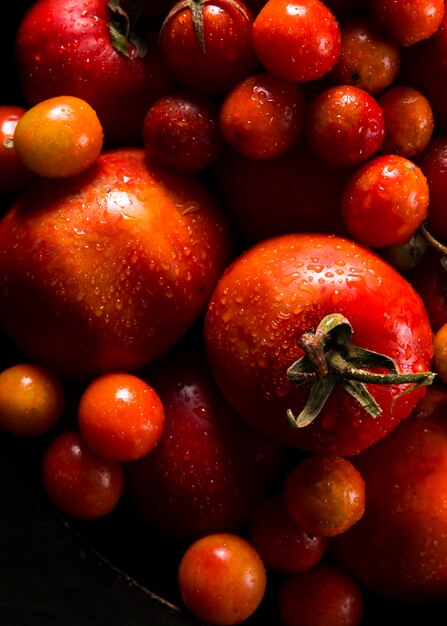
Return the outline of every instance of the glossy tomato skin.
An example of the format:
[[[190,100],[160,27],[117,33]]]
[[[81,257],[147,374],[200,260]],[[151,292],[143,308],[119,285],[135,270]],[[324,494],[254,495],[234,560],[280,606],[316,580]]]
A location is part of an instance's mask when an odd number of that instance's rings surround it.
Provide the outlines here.
[[[209,361],[223,393],[243,419],[273,438],[312,452],[328,452],[345,456],[356,454],[384,436],[409,414],[416,402],[425,392],[424,387],[397,398],[391,411],[391,404],[403,387],[374,385],[371,391],[383,412],[373,420],[339,385],[335,388],[315,421],[304,428],[291,428],[285,415],[289,408],[296,416],[304,407],[310,390],[307,385],[293,387],[286,377],[286,369],[303,354],[296,341],[310,328],[315,328],[326,315],[339,312],[349,320],[353,328],[352,340],[356,345],[388,355],[395,360],[401,372],[428,371],[432,357],[432,332],[424,306],[415,291],[400,274],[375,254],[353,241],[330,235],[302,233],[285,235],[260,242],[233,261],[219,281],[210,300],[205,319],[205,334]]]
[[[110,370],[133,370],[160,356],[173,345],[201,313],[215,283],[232,252],[232,237],[223,215],[210,192],[198,178],[172,174],[155,168],[147,162],[143,148],[119,148],[102,153],[94,167],[79,176],[55,180],[37,179],[5,214],[0,227],[1,324],[21,349],[33,358],[65,376],[84,379]]]
[[[332,556],[369,590],[395,600],[410,602],[426,602],[445,599],[447,587],[447,508],[445,499],[447,456],[447,437],[446,422],[447,396],[445,388],[432,386],[417,406],[411,416],[380,442],[353,460],[366,481],[366,507],[364,517],[344,535],[332,539],[330,550]]]
[[[191,540],[211,532],[239,530],[256,502],[264,495],[281,468],[284,459],[282,447],[260,435],[257,431],[246,427],[223,397],[196,342],[186,352],[184,346],[157,363],[148,373],[147,379],[157,392],[164,406],[165,420],[164,433],[156,448],[142,459],[127,465],[127,491],[133,507],[145,522],[163,536],[176,541]]]
[[[84,99],[94,108],[104,129],[107,144],[141,143],[141,126],[144,115],[151,104],[172,86],[173,81],[166,69],[158,49],[156,34],[151,34],[148,39],[146,56],[142,57],[133,54],[126,56],[113,47],[109,34],[108,24],[111,14],[108,10],[106,0],[39,0],[31,6],[20,24],[16,38],[16,57],[21,86],[25,98],[30,106],[53,96],[70,95]]]

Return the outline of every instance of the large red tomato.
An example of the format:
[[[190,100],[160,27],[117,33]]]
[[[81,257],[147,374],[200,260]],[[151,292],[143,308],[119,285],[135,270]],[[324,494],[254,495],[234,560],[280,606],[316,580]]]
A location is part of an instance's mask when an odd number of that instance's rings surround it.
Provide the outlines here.
[[[22,91],[28,103],[33,105],[42,100],[59,95],[73,95],[86,100],[96,111],[104,129],[106,142],[115,144],[142,143],[142,126],[144,115],[151,104],[172,86],[173,81],[164,65],[158,45],[158,31],[138,33],[139,41],[133,31],[126,37],[127,26],[138,28],[129,14],[129,23],[125,18],[126,13],[111,10],[112,3],[105,0],[39,0],[31,6],[21,22],[16,37],[16,60]]]
[[[21,349],[30,357],[67,376],[85,377],[111,370],[137,368],[158,357],[174,344],[203,310],[216,281],[231,253],[231,234],[214,198],[198,178],[166,173],[149,165],[142,148],[119,148],[101,154],[96,165],[80,176],[57,180],[38,178],[18,199],[0,222],[0,323]]]
[[[323,451],[346,455],[356,454],[384,436],[409,414],[416,402],[425,392],[424,386],[410,391],[401,378],[398,384],[371,384],[369,378],[362,388],[349,372],[342,372],[349,362],[354,368],[385,373],[388,369],[407,374],[415,373],[426,383],[432,382],[433,374],[420,375],[430,369],[433,349],[432,332],[422,301],[407,281],[394,269],[374,253],[353,241],[332,235],[302,233],[279,236],[256,244],[232,262],[219,281],[209,303],[205,321],[206,344],[210,363],[217,381],[230,403],[245,420],[273,438],[308,451]],[[391,357],[395,364],[353,348],[351,344]],[[369,412],[371,398],[365,393],[368,389],[380,409]],[[310,372],[300,378],[305,384],[296,384],[301,372]],[[361,390],[359,402],[350,394]],[[294,419],[298,416],[305,421],[299,427]],[[305,425],[306,419],[313,416],[313,422]]]

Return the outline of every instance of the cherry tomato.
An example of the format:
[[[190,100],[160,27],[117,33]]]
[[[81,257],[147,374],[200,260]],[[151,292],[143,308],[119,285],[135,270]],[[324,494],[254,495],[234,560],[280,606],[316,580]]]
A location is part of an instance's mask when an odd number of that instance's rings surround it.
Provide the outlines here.
[[[175,171],[190,173],[198,173],[210,165],[219,155],[223,142],[219,126],[218,111],[217,106],[212,99],[202,94],[190,93],[176,93],[162,97],[153,104],[146,114],[143,124],[143,140],[147,155],[160,167]]]
[[[398,76],[400,65],[400,49],[398,45],[383,36],[371,23],[366,17],[358,17],[341,22],[341,52],[339,58],[327,77],[332,82],[339,85],[352,85],[362,89],[371,94],[378,94],[393,83]]]
[[[423,94],[411,87],[403,86],[394,86],[387,90],[379,96],[378,103],[382,109],[385,121],[386,135],[379,152],[397,154],[411,159],[422,152],[429,144],[434,131],[434,115],[430,103]]]
[[[328,88],[316,96],[309,104],[306,119],[306,135],[309,145],[320,158],[332,165],[339,167],[345,167],[355,165],[369,158],[378,151],[385,137],[385,124],[382,110],[374,97],[362,89],[349,85],[342,85]]]
[[[166,17],[161,28],[160,38],[163,55],[169,70],[178,82],[185,87],[202,93],[215,94],[224,94],[238,82],[253,72],[259,63],[253,48],[251,33],[254,16],[241,0],[188,0],[177,2]]]
[[[342,200],[342,213],[345,226],[353,238],[366,245],[379,248],[408,242],[427,217],[429,201],[429,188],[427,180],[421,169],[413,162],[399,155],[391,154],[371,159],[354,172],[346,184]]]
[[[434,338],[434,359],[433,366],[439,377],[444,383],[447,383],[447,323],[445,323],[436,331]]]
[[[444,13],[444,0],[420,0],[416,2],[409,0],[370,0],[368,6],[368,13],[372,21],[376,23],[383,33],[401,46],[409,46],[428,38],[434,34],[440,26]]]
[[[13,139],[14,133],[18,122],[26,111],[24,107],[13,105],[0,105],[0,193],[5,194],[10,194],[18,192],[23,189],[28,182],[32,179],[33,174],[24,164],[18,156],[15,147]]]
[[[183,601],[190,612],[200,619],[212,624],[227,625],[239,624],[250,617],[259,606],[264,596],[266,587],[266,573],[262,560],[253,546],[247,540],[237,535],[224,533],[208,535],[195,541],[185,552],[181,560],[178,573],[178,584]]]
[[[226,96],[220,108],[220,124],[223,135],[227,142],[246,156],[254,159],[275,158],[299,141],[304,124],[305,97],[299,85],[285,81],[264,71],[251,76],[236,85]]]
[[[19,363],[6,368],[0,374],[0,428],[14,435],[27,437],[40,435],[47,432],[54,427],[61,417],[64,404],[64,391],[61,383],[51,371],[41,365],[30,363]]]
[[[433,382],[433,375],[428,373],[433,353],[432,332],[425,308],[419,296],[403,276],[372,251],[351,240],[323,234],[292,233],[259,242],[239,255],[227,268],[215,287],[206,311],[204,330],[209,362],[215,377],[226,398],[242,418],[274,439],[302,449],[346,456],[358,453],[383,437],[408,415],[427,388],[421,387],[409,390],[407,385],[379,384],[369,388],[381,410],[370,414],[340,385],[332,387],[330,381],[318,383],[312,392],[304,380],[317,382],[316,371],[324,375],[326,359],[318,348],[332,330],[339,328],[349,346],[350,326],[354,345],[392,357],[396,368],[389,362],[387,366],[402,373],[416,373],[422,384]],[[362,369],[368,369],[366,352]]]
[[[320,78],[332,69],[339,57],[341,48],[341,37],[339,25],[332,11],[321,0],[268,0],[255,19],[253,26],[253,43],[257,54],[264,67],[271,73],[291,82],[307,82]]]
[[[99,454],[110,459],[120,461],[128,461],[140,458],[151,451],[158,443],[164,430],[164,410],[160,398],[154,389],[138,376],[124,372],[114,372],[97,377],[86,387],[81,396],[78,409],[78,421],[80,433],[91,448]]]
[[[92,451],[77,432],[69,431],[56,436],[44,452],[42,464],[42,480],[45,491],[51,502],[61,511],[75,518],[84,519],[94,519],[102,517],[112,512],[116,507],[122,496],[124,488],[124,478],[121,464],[104,458]]]
[[[98,158],[103,146],[103,130],[95,111],[85,100],[71,96],[58,96],[41,102],[28,109],[20,119],[16,127],[13,140],[16,152],[27,168],[39,175],[54,178],[74,176],[89,168]]]
[[[321,560],[327,549],[328,541],[325,537],[313,535],[306,532],[291,518],[285,507],[282,494],[274,493],[264,497],[253,511],[249,521],[248,535],[251,542],[257,550],[266,566],[275,570],[286,573],[293,573],[303,571],[312,567]]]
[[[433,137],[425,149],[416,157],[416,162],[426,177],[429,187],[429,200],[428,213],[426,223],[427,228],[432,235],[443,243],[447,243],[447,221],[445,207],[445,200],[447,192],[447,135],[442,134]]]
[[[291,517],[298,526],[311,535],[330,537],[344,532],[359,520],[363,516],[365,505],[365,485],[362,477],[350,460],[342,457],[314,454],[299,462],[287,476],[283,487],[285,507]]]
[[[331,563],[322,562],[310,569],[303,572],[287,576],[280,585],[278,600],[282,626],[359,626],[364,612],[364,602],[363,593],[360,587],[352,577],[337,566]]]

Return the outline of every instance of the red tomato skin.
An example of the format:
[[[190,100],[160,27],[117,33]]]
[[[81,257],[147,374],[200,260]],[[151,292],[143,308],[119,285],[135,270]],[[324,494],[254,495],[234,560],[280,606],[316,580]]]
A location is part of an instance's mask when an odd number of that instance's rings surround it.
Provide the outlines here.
[[[134,370],[160,356],[173,345],[201,313],[217,279],[232,253],[232,237],[223,215],[213,197],[199,179],[166,172],[155,168],[146,161],[144,148],[119,148],[103,153],[95,166],[80,176],[51,182],[39,178],[7,211],[0,224],[0,314],[2,327],[22,350],[54,371],[71,378],[83,379],[112,370]]]
[[[371,391],[383,412],[373,420],[341,387],[336,386],[316,420],[304,428],[291,428],[286,417],[288,408],[296,415],[304,408],[309,392],[307,385],[293,387],[286,377],[286,369],[303,354],[296,341],[310,328],[314,328],[329,313],[340,313],[349,320],[353,328],[353,343],[386,354],[395,360],[401,372],[429,371],[433,353],[433,335],[422,300],[402,276],[374,253],[353,241],[330,235],[299,233],[273,238],[256,244],[232,262],[218,282],[209,302],[205,320],[205,335],[209,361],[217,381],[227,399],[243,419],[278,441],[313,452],[328,452],[345,456],[356,454],[384,436],[408,415],[419,398],[425,394],[425,387],[400,396],[391,411],[391,403],[403,386],[375,385]]]
[[[445,500],[447,468],[447,435],[446,422],[447,396],[445,388],[432,386],[417,406],[411,416],[380,442],[353,460],[366,481],[366,508],[363,518],[344,535],[332,539],[329,553],[365,587],[385,597],[407,602],[429,602],[445,599],[447,591],[447,504]]]
[[[109,14],[106,0],[39,0],[28,9],[19,27],[15,42],[17,65],[22,91],[29,106],[57,95],[72,95],[85,99],[95,110],[104,129],[107,144],[141,143],[141,126],[146,111],[153,102],[171,88],[173,81],[166,69],[158,49],[156,37],[148,42],[148,54],[143,58],[127,57],[114,48],[111,42],[108,29]]]
[[[258,431],[246,427],[226,401],[213,379],[204,357],[194,344],[195,355],[190,350],[171,353],[149,371],[147,379],[158,393],[165,409],[165,423],[164,432],[156,448],[142,459],[127,465],[127,487],[130,502],[147,525],[163,536],[179,541],[191,540],[211,532],[234,531],[241,528],[253,506],[265,493],[281,469],[284,458],[282,447],[260,435]]]
[[[320,78],[330,71],[338,59],[341,49],[341,35],[338,23],[334,15],[326,5],[318,0],[269,0],[256,17],[253,26],[253,43],[258,57],[267,70],[283,79],[293,82],[307,82]]]

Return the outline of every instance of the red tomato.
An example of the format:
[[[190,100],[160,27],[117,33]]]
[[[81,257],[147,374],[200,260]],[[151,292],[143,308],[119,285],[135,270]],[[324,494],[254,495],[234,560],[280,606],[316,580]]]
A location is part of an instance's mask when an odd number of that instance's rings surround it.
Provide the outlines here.
[[[9,194],[16,193],[22,190],[29,181],[33,178],[33,174],[24,164],[18,155],[14,143],[13,138],[17,124],[26,111],[24,107],[13,105],[0,105],[0,193],[5,194]]]
[[[109,459],[120,461],[128,461],[140,458],[151,451],[158,443],[162,435],[164,426],[164,410],[160,399],[155,390],[140,377],[124,372],[114,372],[97,377],[85,388],[79,400],[78,413],[78,424],[82,436],[94,451]]]
[[[319,0],[269,0],[256,17],[253,26],[253,43],[258,57],[267,70],[281,78],[293,82],[308,82],[321,77],[331,70],[340,55],[341,45],[341,37],[339,25],[334,15],[326,5]]]
[[[398,371],[409,374],[419,372],[422,382],[431,383],[433,374],[421,374],[429,370],[433,354],[433,336],[425,309],[419,296],[401,274],[371,251],[352,241],[335,236],[302,233],[273,238],[256,244],[233,261],[218,282],[210,300],[205,319],[205,335],[209,361],[217,381],[226,397],[243,419],[275,439],[312,452],[329,452],[343,456],[356,454],[384,436],[409,414],[419,398],[426,392],[424,386],[401,395],[408,385],[390,384],[367,386],[380,408],[373,418],[340,384],[331,389],[331,379],[325,381],[325,358],[317,345],[330,347],[331,340],[326,344],[325,327],[312,333],[323,321],[332,327],[334,312],[350,322],[354,345],[392,357]],[[312,372],[309,379],[300,377],[300,358],[305,355],[302,370]],[[310,396],[310,384],[293,384],[298,382],[316,380],[316,386]],[[341,332],[347,340],[350,332],[348,324]],[[299,415],[304,423],[297,425],[294,417]],[[362,367],[368,369],[365,353]],[[323,379],[313,378],[316,370]],[[307,417],[316,419],[306,425]]]
[[[158,357],[170,348],[200,315],[232,249],[231,235],[223,215],[209,191],[199,179],[159,170],[148,163],[143,148],[122,148],[103,153],[93,168],[77,177],[62,179],[37,179],[7,212],[0,224],[0,318],[4,328],[13,339],[30,357],[67,376],[84,379],[108,371],[133,370]]]
[[[129,25],[124,16],[110,8],[112,4],[104,0],[39,0],[30,6],[19,27],[16,38],[16,57],[22,90],[29,106],[54,96],[70,95],[85,99],[96,111],[104,130],[106,144],[141,144],[141,129],[144,115],[151,104],[170,89],[173,82],[166,69],[158,48],[157,31],[144,36],[140,46],[136,47],[134,38],[131,43],[124,37],[111,39],[111,28],[124,33]],[[132,28],[136,25],[131,21]]]
[[[368,589],[385,597],[413,603],[423,601],[444,600],[447,592],[447,506],[445,497],[447,485],[447,430],[446,426],[447,394],[445,387],[433,386],[409,418],[403,422],[391,433],[376,445],[365,451],[354,460],[365,481],[366,489],[366,505],[364,517],[343,535],[332,539],[332,556]]]
[[[428,38],[434,34],[440,26],[444,13],[444,0],[419,0],[415,2],[411,0],[369,0],[368,9],[371,21],[375,22],[384,34],[401,46],[409,46]]]
[[[163,56],[170,71],[179,83],[190,89],[209,94],[223,94],[238,82],[253,72],[258,64],[251,37],[253,15],[241,0],[207,0],[200,2],[194,0],[178,1],[166,17],[161,28],[160,39]]]
[[[178,583],[183,602],[191,613],[208,623],[229,626],[243,622],[251,616],[259,606],[264,596],[267,582],[265,568],[259,555],[253,546],[245,539],[236,535],[226,533],[209,535],[198,540],[188,548],[181,559],[178,575]]]
[[[426,177],[429,187],[429,202],[426,226],[431,234],[442,242],[447,243],[447,218],[445,208],[445,200],[447,193],[447,135],[444,134],[433,137],[423,152],[418,155],[416,162]]]
[[[96,519],[109,514],[115,509],[123,494],[124,486],[124,479],[122,466],[118,462],[105,459],[91,450],[76,431],[69,431],[56,436],[45,450],[42,463],[42,480],[45,491],[52,503],[61,511],[73,517],[81,519]]]

